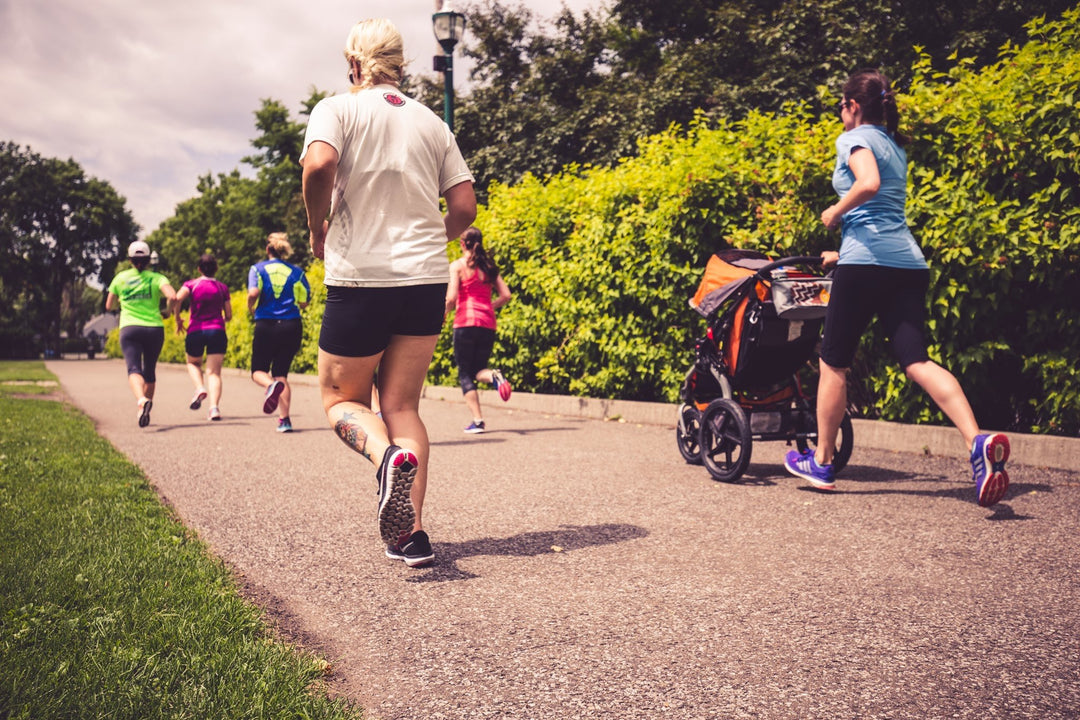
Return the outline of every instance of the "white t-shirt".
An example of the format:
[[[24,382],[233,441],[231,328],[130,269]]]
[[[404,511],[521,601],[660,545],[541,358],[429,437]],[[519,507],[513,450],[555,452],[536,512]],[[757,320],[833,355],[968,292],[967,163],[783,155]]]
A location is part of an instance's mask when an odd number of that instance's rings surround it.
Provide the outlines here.
[[[325,284],[333,286],[383,287],[431,284],[448,282],[447,238],[439,202],[444,192],[459,183],[473,180],[452,133],[442,120],[422,104],[406,96],[391,84],[373,87],[320,100],[310,115],[301,161],[313,141],[323,141],[337,149],[339,160],[332,200],[330,224],[325,247]]]

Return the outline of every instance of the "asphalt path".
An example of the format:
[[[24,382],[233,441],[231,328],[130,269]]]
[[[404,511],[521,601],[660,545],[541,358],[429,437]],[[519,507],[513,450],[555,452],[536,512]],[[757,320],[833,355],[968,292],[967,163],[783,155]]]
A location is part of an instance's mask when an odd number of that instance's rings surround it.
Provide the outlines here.
[[[677,452],[673,428],[523,412],[484,395],[488,434],[462,434],[470,418],[463,403],[424,399],[421,409],[433,443],[425,521],[437,555],[435,566],[417,570],[386,558],[378,539],[374,469],[329,431],[311,378],[296,379],[291,416],[296,432],[282,436],[261,409],[261,390],[241,374],[226,374],[221,423],[188,409],[192,387],[181,367],[161,367],[150,427],[140,429],[120,361],[49,361],[71,402],[92,418],[101,434],[143,469],[162,499],[233,569],[246,595],[263,607],[284,636],[332,661],[331,687],[382,720],[460,718],[1080,718],[1080,474],[1011,465],[1012,485],[1003,502],[990,510],[977,507],[967,465],[954,459],[863,449],[858,446],[834,493],[821,494],[783,472],[783,443],[756,443],[749,472],[738,485],[713,482],[703,468],[685,464]]]

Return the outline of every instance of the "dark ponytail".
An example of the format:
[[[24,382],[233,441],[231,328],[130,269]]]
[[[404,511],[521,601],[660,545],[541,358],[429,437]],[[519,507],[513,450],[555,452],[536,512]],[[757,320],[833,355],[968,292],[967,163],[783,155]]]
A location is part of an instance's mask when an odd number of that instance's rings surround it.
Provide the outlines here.
[[[482,233],[478,228],[471,226],[460,236],[465,248],[471,253],[468,262],[468,267],[478,269],[484,274],[486,282],[493,283],[499,274],[498,269],[494,261],[487,253],[482,244]]]
[[[865,69],[857,72],[848,79],[843,88],[843,99],[848,100],[855,100],[861,108],[863,120],[868,123],[885,126],[888,133],[898,145],[905,146],[911,139],[898,131],[899,121],[899,112],[895,95],[886,76],[874,69]]]

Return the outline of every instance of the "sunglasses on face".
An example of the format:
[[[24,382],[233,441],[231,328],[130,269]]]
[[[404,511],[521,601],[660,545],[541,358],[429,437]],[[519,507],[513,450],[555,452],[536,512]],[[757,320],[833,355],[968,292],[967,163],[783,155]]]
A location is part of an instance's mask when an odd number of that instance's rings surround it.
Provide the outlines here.
[[[842,99],[836,104],[835,111],[838,117],[842,116],[842,112],[848,107],[850,101]]]

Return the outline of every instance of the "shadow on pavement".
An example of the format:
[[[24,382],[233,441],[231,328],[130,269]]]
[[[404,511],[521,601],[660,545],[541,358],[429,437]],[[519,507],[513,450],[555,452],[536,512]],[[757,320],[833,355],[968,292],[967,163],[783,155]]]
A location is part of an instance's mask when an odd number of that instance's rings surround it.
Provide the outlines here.
[[[436,543],[436,563],[422,575],[406,580],[415,583],[466,580],[479,577],[459,568],[457,564],[462,559],[480,556],[532,557],[639,539],[647,536],[648,532],[642,527],[625,524],[605,524],[589,526],[562,526],[556,530],[529,532],[506,538],[485,538],[455,543]]]

